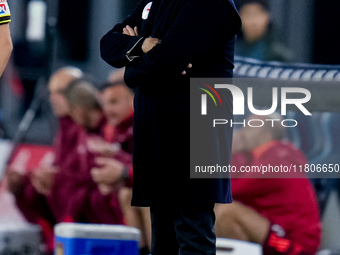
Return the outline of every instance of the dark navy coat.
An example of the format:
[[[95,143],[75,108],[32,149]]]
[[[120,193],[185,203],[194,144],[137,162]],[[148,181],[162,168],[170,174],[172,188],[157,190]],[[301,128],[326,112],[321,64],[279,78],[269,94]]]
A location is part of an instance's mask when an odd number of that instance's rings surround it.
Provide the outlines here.
[[[141,0],[132,14],[106,34],[101,41],[101,56],[106,62],[115,67],[126,67],[124,79],[127,85],[135,90],[134,149],[134,183],[132,204],[137,206],[170,205],[186,205],[202,203],[226,203],[231,202],[230,179],[190,179],[189,163],[190,147],[190,103],[189,89],[191,77],[232,77],[235,35],[240,30],[241,22],[232,0],[153,0],[151,7],[148,0]],[[163,40],[146,54],[142,54],[140,50],[143,40],[149,36]],[[130,37],[121,33],[126,25],[133,27],[138,26],[139,36]],[[189,63],[194,66],[191,70],[186,69]],[[181,75],[182,70],[187,70],[187,75]],[[232,131],[228,137],[231,144]]]

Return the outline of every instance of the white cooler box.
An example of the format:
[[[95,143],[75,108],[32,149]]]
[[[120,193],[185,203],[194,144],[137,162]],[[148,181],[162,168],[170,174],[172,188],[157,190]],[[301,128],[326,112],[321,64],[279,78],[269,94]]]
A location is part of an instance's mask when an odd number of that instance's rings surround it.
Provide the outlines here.
[[[139,248],[138,246],[140,238],[140,231],[136,228],[119,225],[103,225],[91,224],[69,223],[61,223],[56,225],[54,229],[55,239],[55,255],[134,255],[139,255]]]
[[[216,243],[217,250],[216,255],[262,255],[262,249],[261,245],[249,242],[231,239],[225,238],[217,238]]]
[[[11,254],[40,255],[41,253],[41,230],[40,226],[36,225],[12,225],[0,224],[0,254]]]

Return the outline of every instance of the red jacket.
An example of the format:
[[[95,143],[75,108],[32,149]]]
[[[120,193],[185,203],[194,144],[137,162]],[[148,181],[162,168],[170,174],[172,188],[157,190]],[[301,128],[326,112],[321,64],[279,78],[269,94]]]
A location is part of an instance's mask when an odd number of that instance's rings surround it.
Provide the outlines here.
[[[78,134],[78,138],[76,150],[73,156],[79,161],[79,165],[77,169],[70,169],[64,175],[62,187],[66,187],[69,202],[67,205],[64,217],[75,222],[83,222],[103,224],[123,224],[123,216],[118,199],[118,191],[117,191],[105,196],[101,194],[96,183],[92,180],[91,169],[96,166],[94,162],[96,155],[88,150],[87,143],[89,139],[96,136],[104,138],[103,137],[106,121],[103,119],[95,130],[87,130],[81,129]]]
[[[83,129],[69,117],[64,117],[59,119],[60,127],[58,134],[56,135],[54,147],[55,159],[54,165],[59,168],[59,172],[56,174],[54,184],[52,188],[51,193],[48,198],[49,205],[53,212],[57,222],[62,222],[66,216],[66,212],[67,204],[71,202],[70,196],[72,195],[70,186],[76,182],[77,175],[81,175],[78,170],[81,166],[81,162],[77,155],[77,149],[79,141],[79,136]]]
[[[54,146],[55,158],[55,165],[59,167],[59,171],[56,175],[53,187],[49,196],[45,197],[37,193],[31,184],[28,176],[21,192],[16,195],[16,201],[19,208],[30,222],[37,223],[40,218],[47,219],[51,225],[58,222],[69,221],[94,223],[123,224],[121,208],[119,206],[117,192],[108,196],[103,196],[99,191],[90,174],[90,170],[94,165],[94,155],[87,150],[86,142],[89,136],[102,134],[103,127],[105,124],[103,121],[98,129],[89,134],[69,117],[60,118],[60,129],[56,137]]]
[[[71,117],[63,117],[59,119],[60,127],[55,139],[54,147],[55,161],[54,165],[60,168],[60,172],[56,175],[54,187],[52,189],[51,196],[46,198],[46,197],[37,193],[31,183],[30,179],[30,175],[26,175],[24,184],[19,192],[15,196],[17,205],[28,221],[36,224],[38,218],[42,217],[49,220],[52,224],[61,221],[64,215],[62,206],[65,202],[65,197],[67,197],[66,190],[59,184],[64,182],[63,173],[67,171],[64,169],[77,169],[79,164],[78,160],[74,157],[74,153],[78,139],[78,134],[81,129],[81,127],[72,121]]]
[[[133,182],[133,169],[132,165],[133,143],[133,111],[131,115],[115,127],[108,125],[105,127],[104,134],[105,139],[109,142],[116,145],[121,149],[119,153],[114,157],[118,160],[124,163],[125,167],[129,170],[129,177],[125,184],[128,187],[132,188]]]
[[[69,191],[66,187],[66,190],[63,185],[66,179],[64,175],[69,169],[77,169],[80,163],[74,155],[78,139],[78,135],[81,127],[72,121],[71,117],[63,117],[59,119],[59,130],[56,136],[54,145],[55,163],[53,164],[60,168],[60,172],[55,177],[55,184],[52,189],[50,196],[46,197],[36,192],[30,181],[30,175],[25,176],[25,180],[19,193],[15,193],[16,203],[18,207],[28,221],[40,225],[44,234],[45,241],[48,245],[49,249],[53,251],[53,224],[63,221],[65,214],[65,204],[68,203]]]
[[[283,227],[292,240],[303,246],[304,250],[314,254],[319,246],[321,238],[321,225],[319,211],[316,197],[312,186],[307,178],[245,178],[251,174],[244,174],[243,178],[232,178],[232,191],[234,200],[238,201],[246,205],[251,207],[267,218],[274,224],[278,224]],[[307,162],[303,154],[289,143],[279,141],[275,141],[264,145],[254,149],[252,153],[241,153],[233,156],[232,163],[238,170],[242,166],[246,165],[257,166],[270,164],[273,166],[278,165],[289,166],[292,164],[297,166],[306,164]]]

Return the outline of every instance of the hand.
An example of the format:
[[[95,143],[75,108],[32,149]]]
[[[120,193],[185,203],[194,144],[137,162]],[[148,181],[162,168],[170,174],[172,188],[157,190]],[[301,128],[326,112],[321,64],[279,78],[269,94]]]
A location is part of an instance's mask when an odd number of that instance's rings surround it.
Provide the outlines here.
[[[190,69],[192,68],[192,64],[190,62],[189,65],[188,64],[187,68]],[[182,75],[187,75],[185,74],[187,73],[185,69],[182,73]]]
[[[105,196],[106,195],[110,194],[111,193],[115,190],[115,187],[110,185],[102,184],[98,184],[98,188],[101,194]]]
[[[152,49],[158,44],[162,43],[160,42],[162,41],[157,38],[155,38],[149,37],[144,40],[142,47],[142,51],[145,53],[149,52]],[[137,26],[133,27],[135,28],[133,29],[128,25],[124,28],[123,29],[123,34],[131,36],[138,36],[138,30]],[[191,69],[192,68],[192,64],[190,63],[187,68]],[[184,70],[182,73],[182,75],[186,75],[187,72]]]
[[[123,34],[130,36],[138,36],[138,30],[137,26],[133,27],[135,28],[133,29],[128,25],[124,28],[123,29]]]
[[[98,137],[92,137],[94,138],[89,138],[87,141],[87,147],[89,151],[93,153],[98,154],[104,157],[112,157],[121,149],[119,145],[120,144],[111,144],[102,139]]]
[[[153,49],[156,45],[161,43],[161,40],[160,40],[156,38],[155,38],[150,37],[145,39],[142,45],[142,50],[145,54],[146,53]]]
[[[40,167],[34,170],[31,177],[31,182],[33,186],[36,190],[39,193],[46,196],[50,194],[52,187],[54,183],[55,175],[56,174],[58,170],[56,167],[52,166],[47,166],[49,167]]]
[[[152,49],[158,44],[162,43],[160,42],[162,41],[157,38],[155,38],[149,37],[144,40],[142,47],[142,51],[145,53],[149,52]],[[137,26],[133,27],[135,28],[133,29],[128,25],[124,28],[123,29],[123,34],[130,36],[138,36],[138,30]],[[192,68],[192,64],[190,63],[187,68],[191,69]],[[184,70],[182,73],[182,75],[186,75],[187,72]]]
[[[6,178],[8,191],[12,193],[13,194],[17,194],[22,186],[24,182],[25,176],[17,171],[14,170],[9,168],[9,169],[6,170]]]
[[[110,158],[107,158],[99,157],[95,159],[95,163],[96,163],[98,167],[95,167],[91,169],[91,174],[94,181],[98,184],[110,185],[112,186],[117,184],[121,182],[124,169],[124,165],[120,162],[114,159]]]

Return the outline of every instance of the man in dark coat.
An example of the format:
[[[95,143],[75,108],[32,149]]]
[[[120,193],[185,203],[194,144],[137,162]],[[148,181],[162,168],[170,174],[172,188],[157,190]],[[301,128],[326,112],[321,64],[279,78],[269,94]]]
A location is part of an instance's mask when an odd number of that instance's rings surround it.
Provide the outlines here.
[[[132,14],[106,34],[101,41],[101,55],[106,62],[115,67],[127,66],[124,78],[127,85],[135,90],[134,149],[134,179],[132,204],[136,206],[150,206],[152,221],[152,254],[215,254],[214,215],[213,211],[214,203],[231,203],[230,184],[228,179],[210,179],[204,180],[190,179],[189,163],[190,151],[190,77],[232,77],[235,34],[240,30],[241,22],[232,0],[156,0],[152,2],[141,0]]]

